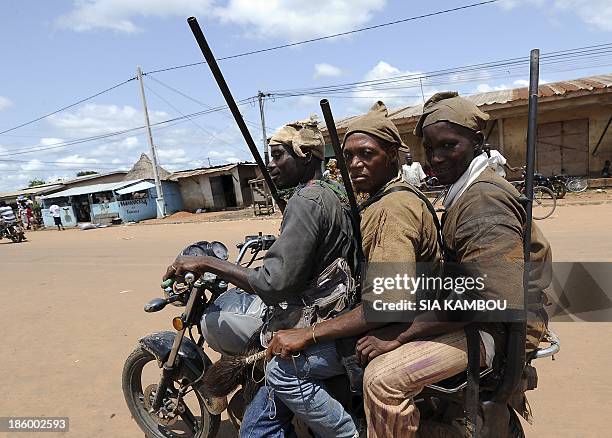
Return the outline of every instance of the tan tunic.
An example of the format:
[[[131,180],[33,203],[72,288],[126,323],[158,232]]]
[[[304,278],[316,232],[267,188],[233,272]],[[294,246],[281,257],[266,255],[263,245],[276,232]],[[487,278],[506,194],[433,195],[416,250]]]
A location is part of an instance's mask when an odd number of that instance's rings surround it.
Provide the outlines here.
[[[379,200],[366,208],[362,213],[361,222],[362,244],[365,257],[368,262],[427,262],[438,261],[440,257],[437,243],[436,230],[433,219],[424,203],[413,193],[406,191],[398,191],[384,196]],[[398,186],[408,184],[402,181],[398,181],[390,184],[385,190]]]
[[[446,212],[443,218],[443,236],[445,244],[445,259],[450,262],[456,262],[487,274],[486,288],[478,293],[478,298],[491,299],[507,299],[509,304],[516,308],[521,308],[523,301],[523,242],[526,213],[518,199],[520,195],[513,186],[490,169],[486,169]],[[531,261],[529,299],[532,308],[540,307],[546,300],[543,290],[550,284],[552,255],[549,243],[534,222],[532,228]],[[499,333],[490,333],[499,340]],[[481,328],[491,332],[491,326]]]

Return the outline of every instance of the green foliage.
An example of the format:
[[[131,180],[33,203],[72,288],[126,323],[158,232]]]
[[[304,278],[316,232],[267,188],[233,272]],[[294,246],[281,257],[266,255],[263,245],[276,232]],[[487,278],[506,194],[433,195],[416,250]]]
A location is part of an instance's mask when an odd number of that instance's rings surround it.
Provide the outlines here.
[[[100,172],[94,171],[80,171],[75,175],[78,177],[97,174]]]
[[[38,179],[34,179],[29,182],[28,187],[34,187],[46,184],[47,183],[43,180]]]

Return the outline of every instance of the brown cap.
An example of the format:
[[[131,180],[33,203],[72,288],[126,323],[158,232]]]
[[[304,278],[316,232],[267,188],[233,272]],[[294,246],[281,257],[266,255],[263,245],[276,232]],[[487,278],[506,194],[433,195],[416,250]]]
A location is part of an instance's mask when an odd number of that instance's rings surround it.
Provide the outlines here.
[[[489,117],[489,115],[480,110],[473,102],[459,96],[457,92],[441,92],[435,94],[424,104],[423,113],[418,122],[414,130],[414,134],[418,137],[423,137],[423,129],[428,126],[438,122],[444,121],[452,123],[477,131],[483,130]]]
[[[400,136],[399,131],[393,122],[388,116],[388,109],[382,101],[377,101],[366,114],[356,118],[349,123],[343,142],[343,146],[350,134],[359,133],[363,133],[368,134],[393,144],[403,150],[408,150],[407,146],[403,142]]]

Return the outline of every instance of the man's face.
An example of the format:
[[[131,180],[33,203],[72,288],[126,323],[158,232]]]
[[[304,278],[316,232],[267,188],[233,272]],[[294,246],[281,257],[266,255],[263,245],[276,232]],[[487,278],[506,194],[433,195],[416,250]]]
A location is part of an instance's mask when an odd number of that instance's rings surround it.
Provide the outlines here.
[[[413,162],[413,161],[412,157],[410,153],[407,153],[405,157],[405,161],[407,165],[411,165]]]
[[[427,158],[437,179],[441,184],[446,185],[456,182],[467,169],[474,157],[474,149],[477,142],[476,134],[472,131],[466,128],[458,127],[445,122],[439,122],[428,126],[423,129],[423,144]]]
[[[271,160],[268,165],[268,170],[273,181],[279,189],[283,189],[297,186],[300,182],[305,172],[305,160],[299,158],[295,154],[287,145],[274,145],[270,147]]]
[[[376,138],[366,134],[360,133],[356,133],[349,136],[345,143],[343,153],[353,185],[356,191],[364,193],[374,194],[388,182],[396,176],[398,171],[398,166],[397,157],[392,157],[392,152],[385,149]]]

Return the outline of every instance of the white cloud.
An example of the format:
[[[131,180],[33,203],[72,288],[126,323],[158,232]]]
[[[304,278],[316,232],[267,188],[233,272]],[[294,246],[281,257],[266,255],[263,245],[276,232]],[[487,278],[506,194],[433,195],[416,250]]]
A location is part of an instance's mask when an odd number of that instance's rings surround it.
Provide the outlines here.
[[[186,154],[185,150],[181,148],[175,149],[162,149],[158,148],[157,153],[159,160],[163,164],[181,164],[190,161]]]
[[[36,159],[33,159],[28,162],[20,166],[22,170],[27,171],[41,170],[45,168],[45,165],[40,160]]]
[[[39,145],[46,146],[52,146],[56,145],[61,144],[65,141],[64,140],[60,138],[46,137],[41,139],[39,143],[41,144]]]
[[[482,84],[477,85],[476,90],[479,93],[483,93],[493,91],[499,91],[509,89],[507,88],[509,87],[504,84],[496,85],[492,86],[486,83]]]
[[[99,163],[99,160],[91,158],[87,158],[79,155],[80,154],[73,154],[56,160],[57,164],[62,167],[71,168],[81,168],[85,165],[90,164],[95,164]]]
[[[342,70],[338,67],[325,63],[321,63],[319,64],[315,64],[315,71],[314,76],[315,78],[328,77],[337,77],[343,74]]]
[[[379,11],[385,6],[386,0],[286,0],[282,1],[262,0],[230,0],[226,6],[217,8],[215,13],[224,22],[240,24],[246,28],[253,34],[260,37],[272,37],[292,41],[322,36],[351,30],[362,25],[370,20],[375,12]]]
[[[1,111],[10,107],[13,106],[13,102],[9,99],[5,97],[1,96],[0,97],[0,111]]]
[[[374,86],[369,86],[361,87],[359,91],[354,92],[353,95],[356,99],[355,110],[360,111],[366,110],[373,104],[375,100],[383,100],[386,105],[389,109],[401,106],[405,106],[414,105],[422,103],[421,86],[422,81],[424,98],[436,92],[433,88],[429,86],[427,78],[423,78],[421,72],[417,71],[403,71],[396,67],[384,61],[380,61],[370,70],[364,76],[364,81],[374,81],[401,76],[405,76],[405,79],[396,83],[392,86],[388,84],[382,86],[378,89]],[[387,89],[391,87],[398,89]]]
[[[332,2],[325,0],[285,0],[281,1],[265,0],[171,0],[73,0],[73,9],[68,13],[57,18],[54,22],[58,27],[80,32],[102,29],[125,33],[134,33],[142,31],[136,20],[143,17],[186,17],[192,15],[200,15],[219,20],[225,23],[237,24],[245,27],[249,34],[260,37],[274,37],[292,41],[351,30],[362,25],[370,20],[373,14],[384,7],[386,0],[336,0]]]
[[[65,112],[48,117],[49,123],[55,127],[62,130],[67,133],[69,137],[73,137],[77,138],[90,136],[94,136],[111,132],[124,130],[143,125],[144,121],[144,117],[142,112],[129,105],[121,106],[115,105],[87,104],[80,107],[75,112]],[[149,110],[149,115],[152,123],[168,118],[167,112]]]
[[[529,81],[524,79],[514,80],[513,85],[514,85],[518,87],[525,87],[529,86]]]
[[[134,18],[155,16],[156,17],[186,17],[190,15],[206,13],[211,5],[212,0],[90,0],[74,0],[74,9],[67,14],[56,18],[56,25],[61,28],[65,28],[80,32],[96,29],[107,29],[127,33],[135,33],[143,30],[134,22]]]
[[[577,17],[594,29],[608,32],[612,32],[612,2],[609,0],[508,0],[499,2],[499,6],[505,9],[510,9],[518,7],[526,7],[534,5],[543,9],[552,14],[567,13],[572,18]]]

